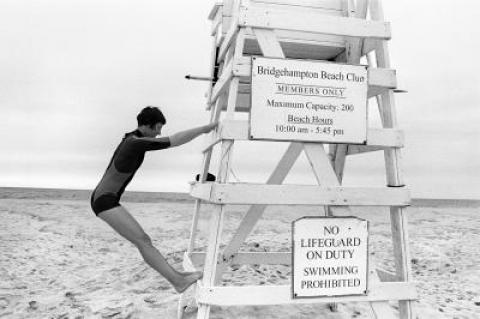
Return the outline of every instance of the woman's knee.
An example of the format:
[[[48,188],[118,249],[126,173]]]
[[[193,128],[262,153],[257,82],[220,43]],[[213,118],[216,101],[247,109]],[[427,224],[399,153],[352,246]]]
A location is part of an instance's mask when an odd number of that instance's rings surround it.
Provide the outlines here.
[[[144,233],[143,234],[136,238],[135,237],[135,241],[133,243],[139,248],[146,247],[150,247],[152,246],[152,242],[150,237],[148,234]]]

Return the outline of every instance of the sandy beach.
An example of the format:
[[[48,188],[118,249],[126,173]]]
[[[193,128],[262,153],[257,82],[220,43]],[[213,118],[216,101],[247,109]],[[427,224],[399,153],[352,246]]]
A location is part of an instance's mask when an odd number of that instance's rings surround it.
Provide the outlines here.
[[[86,191],[44,191],[32,189],[2,189],[0,200],[0,318],[175,318],[177,295],[164,279],[144,263],[134,246],[119,236],[91,212]],[[415,303],[419,318],[480,318],[480,234],[479,201],[446,201],[424,200],[415,202],[408,210],[410,243],[413,273],[421,300]],[[130,194],[124,204],[151,236],[155,245],[176,267],[180,268],[182,255],[187,245],[194,203],[185,195],[154,196],[147,193]],[[368,304],[362,303],[340,304],[338,313],[333,313],[323,304],[298,306],[212,308],[211,318],[330,318],[373,318]],[[313,207],[280,206],[268,208],[265,215],[243,249],[251,251],[289,251],[291,221],[302,216],[317,215],[320,209]],[[354,210],[357,215],[370,221],[370,251],[374,262],[389,271],[394,269],[391,247],[389,213],[383,208],[363,208]],[[252,266],[233,266],[224,277],[224,284],[284,284],[290,281],[290,269],[286,266]],[[223,243],[229,239],[247,207],[230,206],[226,216]],[[202,234],[198,241],[198,248],[206,244],[208,212],[201,216],[200,227]]]

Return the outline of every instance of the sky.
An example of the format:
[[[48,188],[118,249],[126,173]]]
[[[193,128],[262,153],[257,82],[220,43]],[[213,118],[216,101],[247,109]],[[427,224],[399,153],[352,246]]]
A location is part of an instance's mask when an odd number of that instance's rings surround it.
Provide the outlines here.
[[[167,117],[164,135],[208,123],[208,113],[205,109],[207,85],[203,82],[184,80],[186,74],[209,75],[211,49],[210,24],[207,17],[214,1],[81,0],[1,0],[0,5],[0,146],[0,186],[93,189],[98,182],[123,134],[136,128],[136,116],[143,107],[149,105],[159,106]],[[385,20],[391,22],[392,36],[390,43],[391,67],[397,70],[398,87],[409,92],[395,95],[399,127],[405,131],[406,147],[402,150],[405,181],[414,197],[480,199],[480,67],[477,61],[480,53],[480,5],[476,1],[414,0],[399,1],[383,0]],[[188,192],[190,183],[200,168],[204,138],[200,138],[184,146],[147,154],[145,161],[127,190],[148,191]],[[266,142],[239,142],[234,146],[232,181],[264,183],[286,147],[286,143]],[[382,151],[349,157],[346,164],[344,184],[348,186],[385,186],[385,168]],[[285,182],[305,184],[316,183],[303,154]],[[374,126],[376,113],[372,110],[370,120]]]

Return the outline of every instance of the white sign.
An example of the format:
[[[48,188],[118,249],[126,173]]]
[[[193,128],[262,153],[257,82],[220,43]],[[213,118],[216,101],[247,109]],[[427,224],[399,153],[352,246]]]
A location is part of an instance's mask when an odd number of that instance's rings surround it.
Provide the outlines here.
[[[367,124],[367,94],[368,84],[366,67],[314,61],[252,57],[251,103],[250,124],[250,139],[259,139],[310,141],[340,143],[364,144],[366,140]]]
[[[305,217],[293,222],[293,265],[292,276],[293,298],[351,295],[367,295],[368,222],[368,221],[353,217]]]

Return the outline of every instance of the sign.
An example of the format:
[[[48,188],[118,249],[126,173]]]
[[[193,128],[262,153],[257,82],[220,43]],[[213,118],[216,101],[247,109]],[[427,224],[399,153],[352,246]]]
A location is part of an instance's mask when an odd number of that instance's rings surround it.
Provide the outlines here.
[[[292,250],[293,258],[292,282],[293,292],[293,298],[352,295],[367,295],[368,221],[353,217],[304,217],[293,222],[293,246]]]
[[[359,66],[313,61],[252,57],[251,101],[250,124],[250,139],[257,139],[308,141],[338,143],[365,144],[367,131],[367,92],[368,86],[366,66]]]

